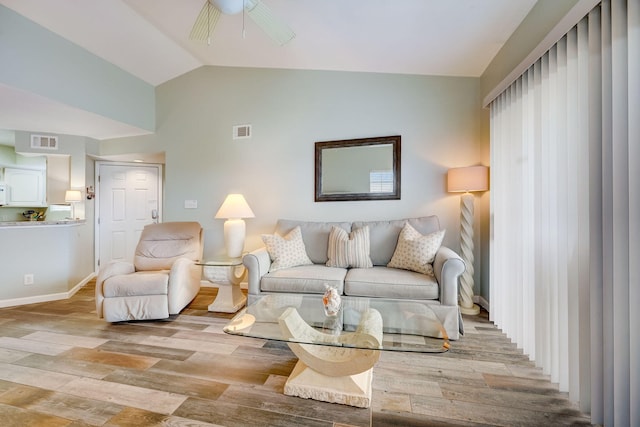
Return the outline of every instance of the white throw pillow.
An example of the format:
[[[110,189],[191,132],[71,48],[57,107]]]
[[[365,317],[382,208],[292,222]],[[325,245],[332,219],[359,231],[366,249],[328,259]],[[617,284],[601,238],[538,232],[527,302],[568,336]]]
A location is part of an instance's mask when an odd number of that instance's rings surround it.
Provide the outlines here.
[[[300,226],[297,226],[289,232],[286,236],[282,237],[276,234],[272,235],[263,234],[261,237],[265,245],[271,259],[272,263],[269,271],[273,271],[301,265],[310,265],[312,262],[307,255],[303,240]]]
[[[369,227],[365,226],[354,230],[349,234],[343,229],[339,227],[333,226],[329,234],[328,247],[328,260],[325,264],[330,267],[338,267],[347,268],[351,267],[358,268],[369,268],[373,266],[370,256],[370,244]]]
[[[423,235],[416,230],[408,222],[402,230],[399,236],[397,245],[391,261],[387,265],[387,267],[409,270],[433,276],[434,272],[432,264],[436,254],[441,245],[445,233],[444,229],[427,235]]]

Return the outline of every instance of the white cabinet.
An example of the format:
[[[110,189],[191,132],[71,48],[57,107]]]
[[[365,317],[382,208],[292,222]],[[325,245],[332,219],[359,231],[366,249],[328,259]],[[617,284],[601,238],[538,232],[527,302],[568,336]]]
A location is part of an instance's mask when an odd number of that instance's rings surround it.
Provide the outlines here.
[[[38,170],[11,168],[4,168],[4,180],[7,190],[7,206],[32,207],[37,207],[46,206],[46,178],[44,170]]]

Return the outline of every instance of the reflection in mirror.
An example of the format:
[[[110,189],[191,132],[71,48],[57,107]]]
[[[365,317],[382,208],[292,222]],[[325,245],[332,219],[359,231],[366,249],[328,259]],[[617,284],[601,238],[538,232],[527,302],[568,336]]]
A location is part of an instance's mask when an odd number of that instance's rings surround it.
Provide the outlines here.
[[[315,145],[315,201],[380,200],[400,199],[400,136],[318,142]]]

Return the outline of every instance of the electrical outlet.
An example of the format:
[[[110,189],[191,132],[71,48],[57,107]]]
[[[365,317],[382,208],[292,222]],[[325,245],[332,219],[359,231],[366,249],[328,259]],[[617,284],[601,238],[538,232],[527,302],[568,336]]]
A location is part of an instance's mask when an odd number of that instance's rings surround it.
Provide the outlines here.
[[[23,280],[24,285],[33,285],[34,283],[34,275],[32,274],[25,274],[24,277],[24,282]]]
[[[187,209],[197,209],[198,205],[198,201],[196,200],[185,200],[184,203],[184,208]]]

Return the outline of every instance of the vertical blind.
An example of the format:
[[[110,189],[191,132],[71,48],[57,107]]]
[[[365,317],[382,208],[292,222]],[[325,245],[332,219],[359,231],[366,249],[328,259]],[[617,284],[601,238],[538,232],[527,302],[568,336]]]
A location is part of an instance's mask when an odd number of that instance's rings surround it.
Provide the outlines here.
[[[492,215],[490,313],[492,320],[528,354],[583,410],[591,413],[593,423],[621,426],[640,425],[640,165],[640,0],[606,0],[596,7],[542,57],[491,103],[491,207]]]

